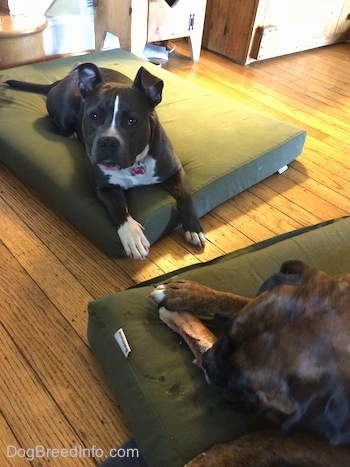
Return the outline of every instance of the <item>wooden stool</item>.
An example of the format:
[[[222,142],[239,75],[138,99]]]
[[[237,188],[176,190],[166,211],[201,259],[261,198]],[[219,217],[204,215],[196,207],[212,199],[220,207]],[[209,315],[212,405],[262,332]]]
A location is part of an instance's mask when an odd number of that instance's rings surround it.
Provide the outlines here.
[[[106,31],[118,36],[121,47],[126,49],[137,55],[142,56],[146,43],[173,39],[183,37],[188,37],[192,61],[198,61],[200,56],[206,6],[206,0],[132,0],[128,1],[122,0],[94,0],[95,7],[95,47],[97,51],[103,47]]]
[[[42,60],[45,58],[45,54],[43,40],[43,32],[47,25],[47,21],[45,17],[29,17],[22,15],[11,16],[11,15],[0,16],[0,69],[4,69]]]

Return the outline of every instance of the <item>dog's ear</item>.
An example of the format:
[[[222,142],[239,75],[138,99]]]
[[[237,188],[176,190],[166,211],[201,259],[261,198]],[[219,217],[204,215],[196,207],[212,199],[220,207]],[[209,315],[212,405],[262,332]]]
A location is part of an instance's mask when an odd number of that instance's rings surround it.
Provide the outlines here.
[[[162,98],[162,92],[164,84],[162,80],[153,75],[149,72],[142,66],[138,71],[132,86],[142,91],[145,95],[152,108],[154,108],[161,102]]]
[[[326,439],[331,445],[350,444],[350,400],[349,396],[350,388],[346,389],[343,384],[338,381],[330,382],[333,378],[323,378],[324,386],[320,391],[320,385],[311,392],[309,397],[305,398],[293,415],[286,420],[283,425],[283,431],[288,434],[299,431],[312,433]]]
[[[316,268],[305,263],[299,260],[290,260],[283,263],[280,268],[280,273],[287,274],[311,275],[317,272],[317,268]]]
[[[276,273],[271,276],[262,284],[257,293],[257,296],[268,290],[271,290],[276,287],[280,285],[300,285],[302,276],[298,274],[290,274]]]
[[[299,260],[289,260],[281,264],[280,271],[280,273],[287,274],[297,274],[301,275],[305,270],[309,268],[310,267],[303,262]]]
[[[103,83],[103,77],[101,71],[95,64],[91,63],[84,63],[79,65],[76,69],[78,72],[78,87],[81,94],[84,99],[85,99],[87,95],[97,87]]]
[[[280,272],[272,275],[262,284],[257,294],[258,296],[267,290],[270,290],[277,286],[286,284],[287,285],[299,285],[302,280],[302,274],[307,271],[312,271],[315,269],[310,267],[301,261],[297,260],[290,260],[283,263],[280,268]]]

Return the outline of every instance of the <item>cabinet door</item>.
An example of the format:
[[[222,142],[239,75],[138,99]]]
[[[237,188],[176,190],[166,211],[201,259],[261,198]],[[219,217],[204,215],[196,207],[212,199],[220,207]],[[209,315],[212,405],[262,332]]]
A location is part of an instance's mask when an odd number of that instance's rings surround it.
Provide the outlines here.
[[[259,0],[208,0],[203,40],[204,47],[224,55],[240,63],[245,63],[249,48],[254,21]]]
[[[256,18],[256,24],[255,35],[250,56],[255,59],[264,59],[309,49],[326,45],[345,40],[349,37],[348,31],[350,26],[348,18],[350,11],[350,0],[282,0],[268,0],[264,9],[260,9]]]
[[[179,0],[166,2],[166,0],[149,0],[148,33],[148,42],[153,42],[182,37],[188,37],[200,21],[196,22],[196,17],[200,18],[204,15],[206,4],[206,0]],[[202,31],[202,25],[200,27]]]

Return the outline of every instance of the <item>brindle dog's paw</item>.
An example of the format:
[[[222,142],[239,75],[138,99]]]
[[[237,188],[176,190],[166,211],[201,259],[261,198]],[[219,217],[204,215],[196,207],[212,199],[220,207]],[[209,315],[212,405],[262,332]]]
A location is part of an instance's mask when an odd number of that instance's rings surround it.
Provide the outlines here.
[[[202,285],[191,281],[183,280],[173,280],[156,286],[149,296],[160,306],[163,306],[170,310],[194,312],[198,309],[198,304],[201,304],[203,298],[203,294],[206,296],[209,289]]]
[[[149,295],[155,302],[157,305],[161,306],[166,297],[166,293],[165,292],[166,288],[166,284],[161,284],[157,286],[153,289],[153,290]]]

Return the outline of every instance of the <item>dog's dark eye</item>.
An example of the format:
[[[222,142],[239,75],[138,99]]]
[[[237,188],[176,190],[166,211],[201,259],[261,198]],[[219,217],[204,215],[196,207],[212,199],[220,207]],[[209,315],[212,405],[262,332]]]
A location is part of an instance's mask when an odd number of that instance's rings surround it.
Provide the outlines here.
[[[98,120],[99,117],[97,112],[93,112],[90,114],[90,118],[94,120]]]
[[[137,119],[133,117],[130,117],[128,120],[128,126],[132,126],[136,124],[137,123]]]

